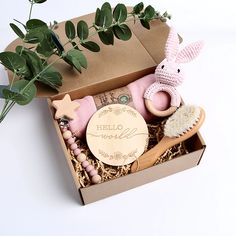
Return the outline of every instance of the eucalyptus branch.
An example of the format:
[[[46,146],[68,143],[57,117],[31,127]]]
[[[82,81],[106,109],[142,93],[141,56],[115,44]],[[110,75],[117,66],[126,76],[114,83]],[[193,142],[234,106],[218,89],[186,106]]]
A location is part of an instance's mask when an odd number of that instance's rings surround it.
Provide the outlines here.
[[[13,78],[10,84],[10,91],[12,87],[16,77],[17,72],[14,70]],[[32,11],[34,3],[33,1],[29,1],[31,2],[30,6],[29,21],[31,19]],[[25,46],[25,43],[23,39],[23,41],[22,48],[20,52],[20,57],[22,55],[24,46]],[[16,20],[14,20],[18,22],[24,26],[25,25],[20,22]]]
[[[97,9],[93,23],[90,27],[83,19],[79,21],[76,26],[71,21],[67,21],[65,25],[65,32],[68,39],[64,44],[60,42],[60,38],[53,31],[57,26],[57,22],[50,23],[49,26],[44,22],[38,19],[31,19],[34,4],[40,4],[46,2],[46,0],[30,0],[29,20],[24,24],[17,20],[13,20],[24,27],[25,34],[19,27],[13,23],[10,24],[11,28],[23,41],[22,45],[16,47],[16,52],[4,52],[0,53],[0,63],[13,72],[13,78],[9,86],[6,88],[0,85],[0,97],[4,98],[5,102],[0,117],[0,124],[8,113],[16,103],[20,105],[25,105],[31,102],[36,95],[37,89],[35,85],[36,81],[44,84],[54,89],[58,89],[62,84],[62,75],[53,66],[61,59],[82,74],[82,68],[87,69],[87,60],[81,48],[82,47],[91,51],[96,52],[100,51],[100,46],[95,42],[91,41],[92,37],[97,34],[102,43],[106,45],[114,45],[114,38],[125,41],[131,39],[132,33],[127,23],[140,21],[143,27],[150,29],[150,21],[158,19],[164,22],[168,19],[170,19],[170,15],[166,12],[162,15],[150,5],[145,8],[142,2],[134,6],[132,12],[128,12],[125,4],[119,4],[112,10],[111,5],[107,2],[102,5],[102,7]],[[48,64],[48,60],[52,55],[56,55],[57,59]],[[64,47],[71,43],[71,48],[66,51]],[[24,45],[31,44],[28,48]],[[15,77],[19,77],[18,81]]]

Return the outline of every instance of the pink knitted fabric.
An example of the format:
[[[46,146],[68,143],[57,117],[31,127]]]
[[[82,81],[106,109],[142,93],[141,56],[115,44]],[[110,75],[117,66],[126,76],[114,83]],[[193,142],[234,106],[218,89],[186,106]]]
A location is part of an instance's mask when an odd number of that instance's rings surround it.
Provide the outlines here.
[[[183,75],[182,68],[178,64],[173,61],[170,61],[170,62],[165,59],[158,65],[155,71],[156,79],[157,82],[172,86],[172,87],[176,87],[182,83],[184,78],[184,73]]]
[[[154,74],[150,74],[135,81],[127,85],[131,95],[132,99],[132,107],[136,109],[144,118],[147,122],[154,118],[153,115],[148,112],[145,106],[143,97],[146,90],[150,85],[154,83],[156,79]],[[91,117],[97,110],[94,100],[93,96],[87,96],[83,98],[76,100],[80,105],[79,109],[77,109],[76,114],[77,114],[77,118],[69,122],[70,130],[74,133],[79,137],[84,137],[87,125]],[[158,110],[164,110],[168,108],[170,104],[170,96],[164,92],[154,93],[153,98],[155,106]]]
[[[167,60],[170,61],[174,61],[175,58],[178,52],[179,48],[179,38],[177,33],[174,28],[171,28],[169,32],[169,33],[165,47],[165,55]]]
[[[153,104],[155,105],[154,94],[163,91],[167,92],[171,98],[171,106],[179,106],[181,101],[180,96],[175,87],[176,87],[182,83],[184,78],[184,75],[180,66],[180,63],[186,63],[192,60],[197,57],[199,53],[203,46],[203,41],[198,41],[194,43],[188,45],[179,52],[179,39],[178,35],[175,30],[171,28],[168,36],[165,48],[165,54],[166,58],[158,65],[155,71],[156,82],[149,87],[148,88],[143,97],[150,100],[153,100]]]
[[[149,86],[149,87],[146,91],[144,95],[144,98],[148,99],[153,101],[153,104],[155,104],[154,95],[162,91],[165,92],[166,92],[170,95],[171,99],[170,105],[173,106],[178,107],[180,106],[181,98],[176,89],[175,88],[168,85],[159,83],[160,82],[156,82]]]
[[[187,63],[191,61],[196,57],[198,56],[200,52],[203,47],[204,43],[203,41],[199,41],[192,43],[188,45],[179,52],[176,58],[176,63]]]

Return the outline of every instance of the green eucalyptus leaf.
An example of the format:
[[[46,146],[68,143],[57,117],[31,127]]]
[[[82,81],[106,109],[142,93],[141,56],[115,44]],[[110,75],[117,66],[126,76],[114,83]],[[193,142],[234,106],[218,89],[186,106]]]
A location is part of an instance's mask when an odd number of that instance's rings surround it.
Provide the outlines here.
[[[21,105],[25,105],[31,102],[32,100],[36,95],[37,90],[36,86],[32,83],[33,84],[28,85],[29,81],[23,79],[14,82],[11,88],[9,86],[7,87],[9,88],[3,89],[3,95],[5,99],[8,99],[14,101],[18,104]],[[26,85],[28,87],[25,89]]]
[[[123,4],[118,4],[115,8],[113,12],[113,18],[114,18],[116,22],[121,23],[125,22],[125,21],[127,18],[127,9],[125,5]]]
[[[43,71],[37,79],[39,82],[47,85],[56,90],[60,89],[59,88],[62,84],[62,78],[61,74],[52,67],[50,67]]]
[[[37,53],[38,53],[46,57],[50,57],[54,52],[54,48],[56,48],[56,46],[52,38],[52,36],[51,31],[48,31],[44,36],[43,38],[38,45],[36,49]]]
[[[32,19],[28,20],[26,24],[26,28],[29,30],[43,27],[48,28],[47,24],[44,22],[38,19]]]
[[[26,48],[22,48],[22,46],[18,46],[16,49],[16,50],[18,53],[21,52],[23,57],[25,58],[26,62],[27,65],[31,72],[33,77],[34,77],[42,71],[43,69],[42,61],[40,57],[33,51]]]
[[[117,25],[113,27],[113,32],[114,30],[115,35],[117,38],[122,40],[125,41],[129,40],[132,36],[132,33],[128,26],[124,24],[120,25]]]
[[[86,42],[81,44],[82,46],[89,50],[93,52],[99,52],[100,50],[100,48],[98,44],[94,42],[90,41],[88,41]]]
[[[21,55],[22,51],[22,50],[26,49],[22,46],[18,45],[15,49],[16,53],[19,55]]]
[[[100,11],[100,15],[98,25],[104,28],[107,28],[111,26],[113,19],[112,13],[108,8],[104,8],[104,9]]]
[[[46,57],[50,57],[54,52],[53,48],[47,43],[47,40],[42,41],[37,47],[36,50],[39,54],[44,56]]]
[[[6,85],[0,85],[0,98],[4,98],[3,91],[2,93],[3,89],[5,89],[9,87]]]
[[[134,6],[133,11],[133,13],[138,14],[143,10],[144,6],[143,2],[142,2],[138,3],[138,4]]]
[[[109,2],[106,2],[102,5],[101,10],[108,9],[111,13],[112,9],[111,6]]]
[[[48,0],[32,0],[35,2],[33,3],[40,4],[46,2]]]
[[[104,32],[103,31],[98,33],[100,40],[106,45],[113,45],[114,43],[114,35],[112,30],[110,29]]]
[[[88,38],[89,34],[89,29],[87,23],[84,21],[82,20],[78,22],[77,27],[77,34],[78,36],[82,41]]]
[[[31,65],[31,61],[27,62],[28,58],[23,54],[23,49],[25,49],[21,46],[17,46],[15,50],[17,54],[18,54],[24,58],[26,62],[26,65],[20,69],[21,70],[16,71],[17,76],[19,76],[21,78],[28,79],[26,80],[31,80],[33,77],[33,75],[31,71],[29,66],[27,65]]]
[[[144,11],[145,18],[148,20],[154,19],[152,18],[154,17],[156,13],[155,14],[155,9],[150,5],[146,7]]]
[[[101,11],[98,7],[95,14],[95,25],[98,25],[99,27],[100,17],[100,13]]]
[[[28,32],[25,37],[24,40],[27,43],[36,44],[40,42],[42,40],[43,36],[42,32],[41,32],[38,30],[34,31],[36,30],[33,31],[33,30],[29,32]]]
[[[144,20],[141,19],[140,21],[143,27],[147,28],[145,29],[150,29],[150,25],[148,21]]]
[[[80,66],[81,66],[86,69],[87,67],[87,60],[83,53],[80,50],[72,49],[67,53],[71,58],[72,56],[72,60],[73,64],[78,64],[79,62]]]
[[[67,53],[63,58],[65,62],[66,62],[73,67],[79,72],[81,73],[82,70],[81,67],[80,63]]]
[[[16,53],[8,51],[6,51],[1,53],[0,54],[0,62],[8,69],[14,72],[15,71],[19,71],[25,67],[26,66],[26,62],[24,58]]]
[[[41,41],[50,34],[50,29],[45,25],[43,25],[38,27],[30,29],[29,29],[26,35],[25,36],[24,40],[26,43],[30,43],[35,44],[40,42]]]
[[[18,26],[13,23],[10,23],[10,26],[15,33],[16,33],[19,38],[23,39],[25,35],[24,34],[20,29]]]
[[[70,21],[67,21],[65,25],[65,30],[67,38],[72,40],[73,39],[75,38],[75,28],[74,24]]]

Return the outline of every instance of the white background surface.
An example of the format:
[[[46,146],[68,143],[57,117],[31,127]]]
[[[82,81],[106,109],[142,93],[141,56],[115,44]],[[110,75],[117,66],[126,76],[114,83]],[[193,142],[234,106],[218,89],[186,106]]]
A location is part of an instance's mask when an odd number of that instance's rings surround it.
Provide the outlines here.
[[[207,149],[200,166],[92,204],[85,206],[79,206],[77,199],[77,192],[75,188],[51,121],[48,117],[49,113],[45,99],[36,99],[29,105],[25,107],[15,106],[7,118],[0,126],[0,236],[75,235],[120,235],[197,236],[201,235],[228,236],[236,235],[235,223],[236,215],[236,195],[235,182],[236,178],[235,131],[235,122],[236,80],[235,76],[236,64],[235,58],[236,52],[236,20],[234,0],[217,1],[189,1],[185,0],[171,1],[151,1],[145,0],[145,4],[151,4],[163,11],[167,9],[174,16],[170,23],[175,26],[184,39],[186,44],[195,40],[202,39],[206,42],[204,50],[198,59],[186,65],[186,79],[179,89],[186,102],[201,105],[206,109],[207,118],[201,132],[207,144]],[[92,12],[104,2],[101,1],[49,0],[44,4],[34,7],[33,17],[39,17],[48,22],[54,20],[61,21]],[[0,15],[0,52],[16,37],[7,24],[15,18],[25,22],[28,15],[29,4],[27,0],[9,1],[1,0]],[[1,67],[0,72],[0,84],[7,84],[6,72]],[[133,5],[138,2],[123,0],[126,5]],[[114,5],[120,1],[109,1]]]

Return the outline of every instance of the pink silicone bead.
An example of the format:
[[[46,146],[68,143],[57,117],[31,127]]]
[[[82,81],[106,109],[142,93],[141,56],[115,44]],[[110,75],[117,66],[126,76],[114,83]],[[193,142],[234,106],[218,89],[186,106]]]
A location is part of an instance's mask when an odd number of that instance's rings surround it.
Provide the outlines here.
[[[71,138],[73,137],[69,138],[67,142],[69,143],[67,144],[73,144],[75,142],[75,138]]]
[[[77,147],[74,151],[74,155],[78,156],[81,152],[82,151],[78,148]]]
[[[86,172],[89,172],[93,170],[95,168],[91,165],[88,165],[86,168]]]
[[[92,182],[92,183],[96,184],[100,182],[101,180],[101,176],[99,175],[94,175],[91,180]]]
[[[63,133],[63,138],[67,140],[71,138],[72,136],[72,135],[71,131],[68,130]]]
[[[74,143],[70,146],[71,150],[74,150],[78,148],[77,144],[75,143]]]
[[[82,165],[85,169],[89,164],[89,162],[87,161],[83,161],[82,164]]]
[[[94,169],[90,171],[89,174],[91,177],[92,177],[98,174],[97,170]]]

